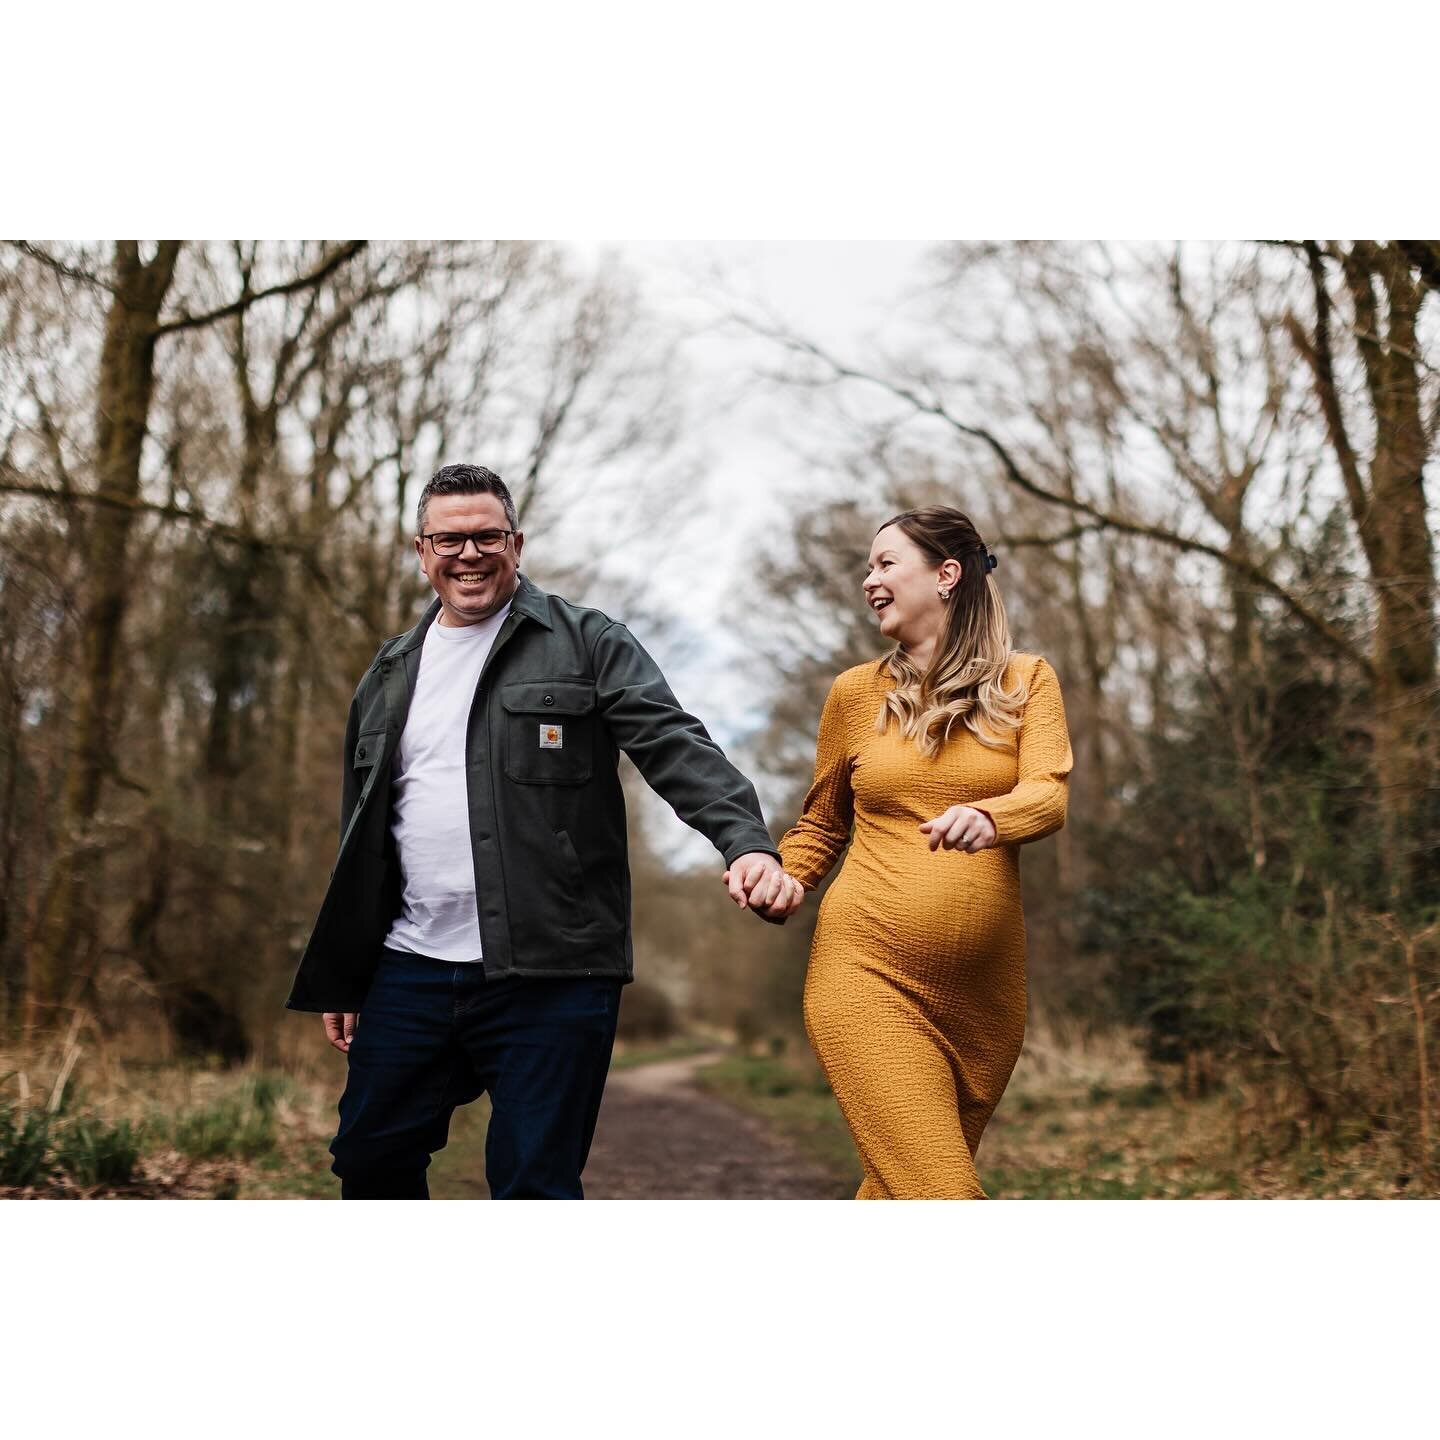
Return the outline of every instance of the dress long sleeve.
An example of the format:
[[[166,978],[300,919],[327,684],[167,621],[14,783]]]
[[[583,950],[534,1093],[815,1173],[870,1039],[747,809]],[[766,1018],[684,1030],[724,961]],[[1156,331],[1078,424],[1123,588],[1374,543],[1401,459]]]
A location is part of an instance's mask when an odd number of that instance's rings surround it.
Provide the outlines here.
[[[832,867],[849,840],[843,864],[819,907],[804,989],[805,1028],[856,1143],[864,1173],[859,1198],[978,1198],[986,1194],[975,1166],[976,1149],[1021,1052],[1027,1013],[1026,934],[1021,895],[1019,844],[1052,832],[1064,822],[1071,755],[1057,677],[1040,656],[1017,652],[1005,675],[1029,683],[1020,728],[1001,746],[986,746],[970,732],[956,733],[929,757],[893,722],[877,730],[876,719],[895,685],[883,661],[847,670],[832,689],[820,730],[815,777],[800,820],[780,843],[785,866],[809,888]],[[959,802],[992,813],[1000,844],[975,852],[930,849],[919,826]]]
[[[842,687],[843,675],[834,682],[823,707],[818,734],[814,780],[805,797],[800,817],[779,843],[783,866],[810,891],[828,874],[849,842],[854,816],[854,799],[851,784],[852,749]]]
[[[1036,841],[1060,829],[1066,820],[1069,775],[1074,763],[1058,678],[1049,663],[1041,658],[1032,674],[1018,742],[1018,781],[1009,793],[975,803],[975,807],[988,814],[996,826],[998,846]]]

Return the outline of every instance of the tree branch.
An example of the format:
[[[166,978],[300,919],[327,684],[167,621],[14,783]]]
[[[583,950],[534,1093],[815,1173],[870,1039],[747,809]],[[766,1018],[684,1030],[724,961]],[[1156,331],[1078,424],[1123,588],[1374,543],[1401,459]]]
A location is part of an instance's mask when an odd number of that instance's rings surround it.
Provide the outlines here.
[[[1076,525],[1052,535],[1005,534],[998,537],[996,545],[991,547],[1002,553],[1007,549],[1030,548],[1049,548],[1075,540],[1087,534],[1101,532],[1104,526],[1092,522]]]
[[[368,241],[352,241],[321,262],[315,269],[291,281],[247,294],[225,306],[199,315],[183,315],[159,324],[154,333],[158,338],[184,330],[203,327],[219,320],[240,314],[254,304],[265,299],[294,293],[320,284],[343,265],[363,251],[368,246]]]
[[[21,240],[13,240],[5,242],[28,257],[45,266],[63,277],[104,290],[112,294],[117,293],[113,285],[92,273],[74,268],[29,242]]]
[[[45,500],[63,505],[88,504],[140,514],[149,514],[194,525],[203,532],[217,539],[241,545],[256,546],[287,553],[306,554],[309,548],[305,543],[284,538],[266,538],[246,529],[213,519],[198,511],[170,503],[158,503],[108,492],[86,492],[33,485],[0,476],[0,493]]]
[[[1155,541],[1183,552],[1204,555],[1246,578],[1261,591],[1281,601],[1301,621],[1347,657],[1371,679],[1375,678],[1374,662],[1344,632],[1308,608],[1254,562],[1196,538],[1180,535],[1163,527],[1132,520],[1104,511],[1086,501],[1051,490],[1033,479],[1021,467],[1007,446],[987,428],[967,424],[949,412],[938,399],[926,399],[907,387],[878,376],[843,365],[812,342],[760,326],[742,317],[735,317],[749,329],[793,351],[821,361],[837,379],[853,379],[881,388],[909,405],[915,412],[937,418],[957,433],[981,442],[998,460],[1008,480],[1020,490],[1048,504],[1058,505],[1088,519],[1096,530],[1106,529]]]
[[[1316,242],[1306,241],[1305,246],[1312,282],[1316,312],[1313,344],[1293,313],[1286,321],[1292,340],[1309,365],[1315,378],[1317,394],[1360,538],[1373,569],[1378,567],[1373,549],[1373,531],[1369,521],[1370,503],[1356,454],[1346,429],[1335,378],[1330,336],[1331,303],[1325,278],[1323,258]]]

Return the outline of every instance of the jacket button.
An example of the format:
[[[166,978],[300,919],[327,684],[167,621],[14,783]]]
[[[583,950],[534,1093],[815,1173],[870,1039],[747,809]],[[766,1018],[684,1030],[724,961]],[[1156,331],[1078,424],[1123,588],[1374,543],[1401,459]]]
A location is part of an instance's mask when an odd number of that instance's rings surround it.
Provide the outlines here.
[[[551,706],[555,703],[553,695],[547,694],[543,697],[543,704],[547,706]]]
[[[366,758],[367,751],[365,746],[358,749],[358,758],[362,759]]]

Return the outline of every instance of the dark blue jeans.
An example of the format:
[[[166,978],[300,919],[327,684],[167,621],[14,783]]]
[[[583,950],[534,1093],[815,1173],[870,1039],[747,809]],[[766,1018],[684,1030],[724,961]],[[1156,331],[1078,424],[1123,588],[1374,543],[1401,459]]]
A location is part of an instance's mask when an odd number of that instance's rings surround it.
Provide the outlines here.
[[[425,1173],[433,1153],[445,1147],[453,1109],[488,1091],[492,1109],[485,1150],[486,1176],[493,1198],[584,1198],[580,1178],[595,1128],[616,1029],[621,982],[616,978],[486,979],[482,964],[457,964],[386,950],[362,1009],[348,1055],[348,1080],[340,1102],[340,1128],[330,1147],[345,1199],[429,1198]]]

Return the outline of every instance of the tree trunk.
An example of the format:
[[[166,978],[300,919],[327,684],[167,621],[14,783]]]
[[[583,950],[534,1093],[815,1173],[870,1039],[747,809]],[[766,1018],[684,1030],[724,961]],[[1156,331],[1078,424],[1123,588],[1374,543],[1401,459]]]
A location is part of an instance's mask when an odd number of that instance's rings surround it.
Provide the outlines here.
[[[20,947],[12,942],[13,911],[20,897],[17,873],[20,843],[16,828],[17,810],[16,801],[23,758],[20,743],[20,713],[16,698],[7,692],[4,698],[4,728],[8,743],[8,753],[3,757],[4,775],[0,785],[0,1024],[7,1030],[17,1023],[23,1001],[24,979],[24,959]]]
[[[1301,349],[1314,372],[1318,396],[1375,592],[1376,620],[1373,653],[1375,712],[1374,742],[1388,900],[1391,905],[1433,897],[1436,881],[1429,821],[1436,768],[1435,725],[1437,654],[1435,562],[1424,493],[1424,468],[1430,451],[1422,411],[1423,367],[1417,340],[1417,315],[1429,292],[1426,281],[1417,281],[1401,246],[1358,240],[1347,249],[1332,246],[1328,253],[1339,260],[1353,310],[1355,339],[1364,372],[1374,444],[1367,475],[1350,435],[1335,374],[1330,332],[1333,309],[1321,245],[1306,241],[1316,311],[1312,341],[1295,327]]]
[[[98,379],[96,466],[100,495],[112,503],[98,505],[85,531],[81,613],[81,661],[77,678],[71,759],[61,800],[59,845],[30,962],[30,1004],[44,1006],[56,1001],[66,969],[85,965],[93,951],[103,854],[94,826],[123,706],[117,691],[121,637],[133,578],[125,561],[141,483],[141,459],[154,383],[156,332],[159,313],[173,278],[181,242],[162,242],[150,263],[141,260],[137,241],[116,244],[113,271],[114,296],[107,318]]]
[[[1428,446],[1421,414],[1421,377],[1415,359],[1415,300],[1406,275],[1391,276],[1390,342],[1380,360],[1384,399],[1376,406],[1377,446],[1371,469],[1371,506],[1376,517],[1377,595],[1377,764],[1387,820],[1392,892],[1396,900],[1425,880],[1425,802],[1435,780],[1436,651],[1434,554],[1425,503],[1424,474]]]
[[[1268,859],[1261,778],[1270,729],[1270,710],[1254,589],[1234,565],[1226,571],[1232,616],[1228,693],[1225,704],[1231,718],[1232,737],[1244,783],[1247,807],[1251,866],[1257,872],[1264,870]],[[1227,552],[1239,563],[1250,559],[1248,539],[1237,507],[1229,525]]]

